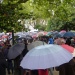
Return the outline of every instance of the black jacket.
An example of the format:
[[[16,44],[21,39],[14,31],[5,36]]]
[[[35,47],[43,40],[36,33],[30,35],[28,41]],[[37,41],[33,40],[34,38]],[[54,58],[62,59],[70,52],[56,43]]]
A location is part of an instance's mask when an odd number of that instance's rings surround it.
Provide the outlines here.
[[[0,52],[0,75],[6,75],[6,71],[7,63],[5,58],[2,52]]]

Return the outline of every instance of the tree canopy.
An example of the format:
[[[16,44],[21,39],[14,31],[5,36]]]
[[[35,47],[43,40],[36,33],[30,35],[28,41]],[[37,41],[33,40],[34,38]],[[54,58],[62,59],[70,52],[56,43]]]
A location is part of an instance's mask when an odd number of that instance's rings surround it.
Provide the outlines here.
[[[35,19],[39,18],[44,19],[48,19],[48,24],[46,25],[46,29],[44,29],[48,31],[51,30],[59,30],[67,28],[65,29],[68,30],[75,29],[75,1],[73,0],[5,0],[1,3],[0,4],[0,27],[2,31],[4,30],[9,31],[13,29],[16,31],[22,30],[24,27],[23,25],[19,25],[21,24],[17,22],[19,18],[20,19],[27,19],[31,18]]]

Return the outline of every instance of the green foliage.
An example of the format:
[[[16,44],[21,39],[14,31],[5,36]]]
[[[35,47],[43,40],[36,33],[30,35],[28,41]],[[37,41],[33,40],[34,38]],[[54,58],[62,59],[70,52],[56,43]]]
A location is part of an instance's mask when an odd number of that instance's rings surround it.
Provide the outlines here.
[[[37,28],[41,30],[41,29],[44,30],[46,29],[47,31],[52,30],[56,30],[65,29],[63,28],[68,27],[66,28],[67,30],[74,29],[75,27],[75,19],[74,21],[75,15],[75,0],[4,0],[2,4],[0,4],[0,27],[3,31],[4,30],[8,31],[14,29],[16,31],[22,30],[23,29],[24,31],[24,27],[17,22],[19,18],[20,19],[28,19],[32,18],[35,19],[39,18],[44,19],[50,18],[50,19],[48,23],[47,27],[45,27],[41,25],[37,25],[35,26],[36,30]]]
[[[22,30],[23,26],[21,25],[17,22],[20,17],[20,14],[18,10],[19,6],[18,8],[18,2],[22,1],[21,2],[24,0],[3,0],[5,1],[1,4],[0,5],[0,27],[2,31],[10,31],[14,30],[15,32],[18,31]]]
[[[62,30],[63,29],[67,31],[69,30],[69,31],[74,29],[72,26],[74,25],[70,22],[67,22],[63,25],[62,26],[60,29]]]
[[[34,27],[35,29],[42,30],[44,31],[46,27],[47,26],[39,25],[41,24],[36,24]]]
[[[48,21],[48,24],[46,29],[47,31],[54,30],[58,30],[58,31],[62,29],[60,29],[64,24],[65,22],[61,20],[58,18],[53,17],[53,18]]]

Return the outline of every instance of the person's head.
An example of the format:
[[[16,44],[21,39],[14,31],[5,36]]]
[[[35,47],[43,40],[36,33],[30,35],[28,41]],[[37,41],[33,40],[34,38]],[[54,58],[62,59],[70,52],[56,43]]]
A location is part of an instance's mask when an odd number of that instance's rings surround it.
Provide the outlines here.
[[[27,39],[24,39],[24,44],[27,45]]]
[[[61,38],[56,39],[55,42],[54,40],[55,44],[61,45],[66,43],[65,39]]]
[[[7,46],[8,50],[11,46],[9,43]]]
[[[60,41],[61,41],[61,44],[65,44],[66,43],[65,39],[62,38]]]
[[[72,39],[68,38],[67,37],[66,44],[70,45],[71,44],[71,40]]]
[[[52,38],[51,34],[49,37],[50,38]]]

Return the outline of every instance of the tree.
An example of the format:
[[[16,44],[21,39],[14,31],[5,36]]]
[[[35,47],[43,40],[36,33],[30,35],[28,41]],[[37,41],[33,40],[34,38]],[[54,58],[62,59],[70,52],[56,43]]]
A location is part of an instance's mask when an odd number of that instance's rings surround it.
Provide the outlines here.
[[[16,31],[22,30],[23,26],[21,24],[20,26],[18,22],[17,22],[21,15],[19,12],[19,6],[20,8],[19,3],[25,2],[28,0],[4,0],[4,2],[0,4],[0,27],[2,31],[4,30],[8,31],[12,31],[12,28],[15,32]]]
[[[74,19],[75,15],[74,13],[75,11],[75,0],[3,0],[5,1],[1,4],[0,5],[0,9],[1,7],[0,12],[0,20],[1,18],[0,25],[1,23],[0,27],[2,30],[6,30],[8,31],[12,29],[12,28],[16,31],[21,30],[23,26],[22,25],[18,25],[19,23],[17,22],[19,18],[20,19],[26,19],[30,18],[35,19],[39,18],[44,19],[50,18],[49,22],[50,21],[49,25],[48,23],[48,28],[47,26],[46,30],[49,29],[47,30],[52,29],[59,30],[66,26],[67,24],[65,23],[70,22],[74,22],[71,20]],[[73,23],[73,24],[71,26],[75,24]],[[58,29],[57,27],[58,25]],[[69,27],[68,25],[67,27]]]
[[[33,27],[36,29],[45,31],[46,26],[38,24],[37,24]]]

